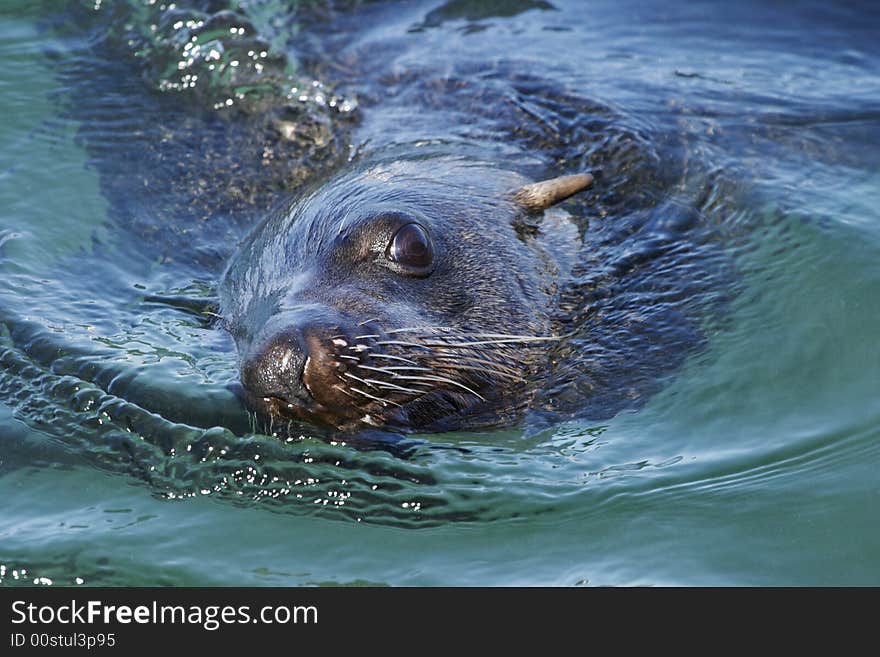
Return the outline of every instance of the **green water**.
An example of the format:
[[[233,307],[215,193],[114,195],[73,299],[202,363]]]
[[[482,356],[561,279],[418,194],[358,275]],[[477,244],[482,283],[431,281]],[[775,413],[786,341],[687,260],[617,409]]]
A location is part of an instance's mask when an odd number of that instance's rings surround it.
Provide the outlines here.
[[[205,272],[160,263],[150,251],[114,238],[118,231],[81,120],[65,110],[80,90],[46,51],[78,52],[77,37],[45,30],[42,5],[5,3],[0,15],[0,499],[0,585],[20,585],[45,577],[56,585],[300,585],[304,584],[487,585],[880,585],[880,347],[880,84],[880,53],[865,31],[836,16],[818,46],[791,46],[814,26],[807,7],[788,27],[768,28],[764,38],[777,44],[776,59],[747,54],[708,5],[700,36],[686,30],[686,15],[630,25],[626,10],[573,21],[560,39],[592,44],[576,56],[601,60],[602,71],[581,84],[604,101],[638,112],[645,122],[665,120],[665,93],[694,111],[680,118],[689,134],[700,134],[760,199],[742,210],[745,237],[729,250],[741,279],[728,316],[708,328],[706,349],[695,351],[645,404],[599,422],[569,421],[532,436],[519,430],[427,437],[407,451],[362,451],[313,439],[286,443],[247,432],[248,417],[224,386],[235,377],[236,357],[229,337],[187,315],[143,304],[143,293],[192,289]],[[559,11],[493,19],[480,31],[461,30],[464,19],[454,17],[432,29],[473,49],[508,43],[537,15],[551,28],[580,13],[561,2]],[[683,92],[688,50],[706,57],[698,72],[726,80]],[[788,127],[771,134],[751,118],[756,106]],[[722,140],[706,136],[705,125],[726,128]],[[427,9],[410,7],[411,23],[424,19]],[[676,30],[685,35],[678,46],[667,41]],[[601,46],[586,37],[608,35]]]

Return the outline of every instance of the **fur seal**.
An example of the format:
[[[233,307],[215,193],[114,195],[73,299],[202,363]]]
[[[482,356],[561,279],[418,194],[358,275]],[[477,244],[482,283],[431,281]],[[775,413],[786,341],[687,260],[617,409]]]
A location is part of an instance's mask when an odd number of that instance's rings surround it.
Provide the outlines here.
[[[580,173],[535,183],[520,174],[461,157],[430,156],[356,164],[269,215],[246,239],[224,273],[220,302],[224,325],[235,338],[241,359],[240,376],[247,404],[262,417],[305,421],[347,432],[375,428],[406,432],[485,428],[515,423],[531,404],[550,367],[548,346],[561,340],[552,312],[556,278],[564,264],[565,228],[559,229],[560,214],[544,221],[544,212],[592,184],[592,174]]]

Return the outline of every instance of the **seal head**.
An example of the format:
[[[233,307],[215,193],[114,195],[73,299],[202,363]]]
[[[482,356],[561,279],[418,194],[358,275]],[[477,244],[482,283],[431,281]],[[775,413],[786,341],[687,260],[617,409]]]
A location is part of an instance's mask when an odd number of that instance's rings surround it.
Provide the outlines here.
[[[559,266],[540,229],[543,209],[591,184],[589,173],[533,184],[517,174],[461,159],[436,157],[356,165],[271,215],[250,234],[229,265],[221,288],[221,308],[225,325],[235,337],[241,360],[241,381],[248,405],[265,418],[305,420],[348,432],[373,426],[405,431],[436,431],[504,425],[516,421],[528,406],[548,367],[548,345],[557,342],[551,312]]]

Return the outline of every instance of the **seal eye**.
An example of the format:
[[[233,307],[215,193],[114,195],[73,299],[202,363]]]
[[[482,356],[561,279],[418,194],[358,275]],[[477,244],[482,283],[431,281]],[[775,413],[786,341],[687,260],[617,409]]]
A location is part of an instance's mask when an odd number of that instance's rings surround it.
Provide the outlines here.
[[[395,233],[388,246],[386,254],[387,258],[415,274],[427,275],[430,271],[434,261],[434,250],[430,236],[422,226],[416,223],[410,223],[403,226]]]

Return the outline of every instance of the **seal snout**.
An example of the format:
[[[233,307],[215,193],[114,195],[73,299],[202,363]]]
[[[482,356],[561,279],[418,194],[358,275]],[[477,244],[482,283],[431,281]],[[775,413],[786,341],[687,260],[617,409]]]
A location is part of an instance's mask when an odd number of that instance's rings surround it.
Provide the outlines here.
[[[316,306],[304,309],[275,315],[260,332],[241,364],[241,382],[251,403],[259,407],[268,406],[283,413],[310,420],[321,419],[331,424],[336,424],[352,412],[351,401],[339,384],[341,375],[345,373],[347,365],[340,355],[350,344],[339,317],[331,312]]]

